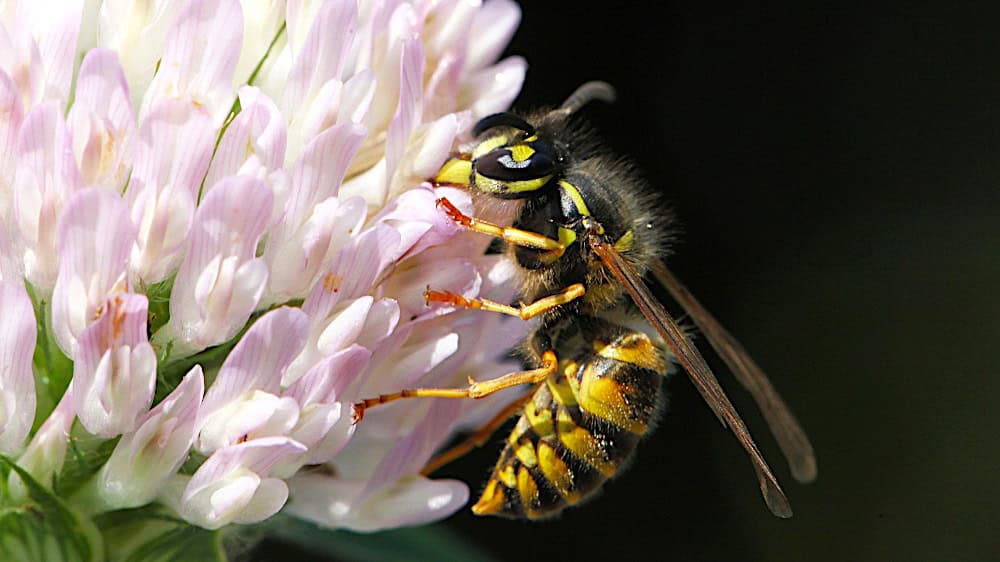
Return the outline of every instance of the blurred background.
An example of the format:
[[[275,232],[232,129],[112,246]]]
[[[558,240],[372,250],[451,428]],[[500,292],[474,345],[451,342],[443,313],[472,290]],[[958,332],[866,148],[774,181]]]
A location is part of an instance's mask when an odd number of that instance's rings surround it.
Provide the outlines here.
[[[671,406],[658,430],[640,447],[634,466],[591,502],[552,521],[534,524],[477,518],[466,511],[424,532],[440,537],[453,532],[487,560],[652,557],[675,560],[987,560],[1000,558],[1000,415],[993,403],[1000,391],[1000,71],[1000,4],[978,9],[963,3],[892,3],[894,7],[819,9],[789,3],[745,8],[663,1],[654,15],[594,2],[523,2],[523,22],[509,49],[531,63],[519,107],[559,103],[583,80],[604,79],[618,87],[619,103],[584,110],[617,152],[631,155],[674,208],[682,234],[668,263],[698,298],[745,344],[789,403],[813,440],[819,461],[819,479],[808,487],[795,484],[753,403],[714,356],[708,357],[785,488],[796,513],[792,520],[777,520],[765,509],[744,451],[718,423],[684,376],[670,380]],[[495,443],[441,471],[471,483],[484,482],[501,447]],[[259,551],[262,559],[290,556],[287,545],[272,543]],[[340,558],[374,557],[361,549]],[[417,540],[412,533],[377,540]]]

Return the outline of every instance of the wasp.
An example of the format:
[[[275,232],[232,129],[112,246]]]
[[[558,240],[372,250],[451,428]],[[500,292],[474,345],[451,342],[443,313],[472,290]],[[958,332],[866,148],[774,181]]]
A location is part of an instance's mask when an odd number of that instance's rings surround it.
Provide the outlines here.
[[[500,239],[522,274],[519,306],[428,289],[426,300],[538,320],[522,347],[528,369],[457,389],[412,388],[355,403],[355,418],[359,420],[366,409],[405,398],[429,397],[479,399],[511,386],[530,385],[529,390],[465,440],[432,460],[423,472],[428,473],[488,441],[489,436],[515,414],[519,417],[473,511],[481,515],[536,519],[552,515],[591,496],[608,479],[616,475],[657,418],[664,402],[661,380],[679,364],[722,424],[730,429],[750,457],[766,505],[776,517],[791,517],[790,503],[743,422],[694,343],[647,287],[644,278],[650,273],[681,306],[760,407],[797,480],[808,483],[817,473],[813,450],[803,430],[758,365],[667,268],[662,260],[667,218],[653,211],[656,207],[648,189],[629,164],[611,156],[590,128],[573,118],[579,109],[594,100],[612,102],[615,90],[604,82],[587,82],[559,107],[523,115],[505,112],[484,117],[473,128],[474,141],[447,160],[434,178],[436,185],[462,186],[483,197],[520,201],[517,216],[509,228],[466,215],[444,198],[437,203],[450,218],[470,230]]]

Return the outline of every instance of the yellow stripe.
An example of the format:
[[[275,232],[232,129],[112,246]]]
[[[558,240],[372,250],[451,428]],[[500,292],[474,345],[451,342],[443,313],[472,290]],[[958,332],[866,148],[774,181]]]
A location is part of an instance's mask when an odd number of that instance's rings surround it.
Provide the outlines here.
[[[617,240],[614,244],[614,249],[621,253],[630,251],[633,247],[634,241],[634,231],[630,229]]]
[[[584,216],[590,216],[591,214],[582,196],[577,188],[566,180],[560,180],[559,185],[570,197],[579,213]]]
[[[633,433],[641,435],[645,433],[648,428],[646,424],[640,420],[631,418],[632,410],[626,401],[625,393],[628,391],[609,377],[599,377],[593,370],[593,366],[589,365],[583,376],[578,399],[582,409]]]
[[[518,144],[509,147],[512,159],[516,162],[523,162],[529,160],[532,155],[537,151],[534,148],[526,144]]]
[[[497,481],[491,479],[488,483],[477,503],[472,507],[472,511],[478,515],[483,515],[497,513],[502,509],[504,501],[504,493],[499,487]]]
[[[538,466],[538,458],[535,454],[535,446],[530,443],[532,442],[525,439],[519,443],[511,443],[514,448],[514,454],[523,465],[529,467],[534,467]]]
[[[532,508],[538,497],[538,488],[528,469],[522,466],[518,472],[517,478],[518,488],[524,509],[527,514],[531,515],[537,512]]]
[[[578,368],[578,364],[574,361],[567,361],[563,367],[563,376],[559,377],[550,377],[545,381],[555,401],[560,404],[566,406],[573,406],[577,404],[577,400],[571,387],[569,380],[575,378],[575,374]]]
[[[456,158],[450,158],[440,169],[434,179],[434,182],[467,186],[470,180],[472,172],[472,162]]]
[[[554,432],[554,426],[551,409],[546,408],[539,410],[534,402],[529,402],[525,407],[523,411],[526,418],[531,427],[537,435],[542,436],[552,435]]]
[[[517,486],[516,475],[513,465],[509,465],[498,471],[498,478],[507,487],[512,489]]]
[[[577,235],[572,229],[568,229],[563,227],[559,227],[558,233],[559,241],[564,247],[567,247],[577,240]]]
[[[472,158],[474,160],[488,153],[494,149],[504,145],[509,141],[508,137],[503,135],[497,135],[486,139],[481,142],[473,149]]]
[[[586,429],[575,424],[566,411],[561,410],[558,415],[559,434],[561,443],[574,454],[589,465],[593,467],[607,477],[613,476],[617,471],[617,465],[608,461],[600,442]]]
[[[573,476],[571,471],[564,461],[557,454],[554,448],[547,443],[541,441],[538,446],[538,452],[539,466],[544,476],[556,489],[568,504],[576,504],[580,498],[580,494],[572,490],[573,482]]]
[[[506,181],[507,191],[514,192],[520,192],[533,191],[539,189],[548,183],[548,181],[552,178],[552,174],[538,178],[529,180],[509,182]]]
[[[660,373],[666,372],[667,367],[663,360],[659,351],[647,336],[637,333],[632,333],[622,338],[614,344],[610,344],[597,340],[593,341],[593,349],[599,356],[631,364]]]

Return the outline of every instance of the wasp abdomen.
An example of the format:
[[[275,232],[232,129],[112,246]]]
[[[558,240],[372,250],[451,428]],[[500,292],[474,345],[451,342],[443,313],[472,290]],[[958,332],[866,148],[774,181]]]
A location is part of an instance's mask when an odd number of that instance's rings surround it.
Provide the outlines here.
[[[636,364],[606,357],[588,351],[575,360],[563,361],[558,375],[537,389],[532,399],[525,405],[487,484],[473,511],[481,515],[535,519],[555,514],[567,506],[575,504],[596,492],[605,481],[616,474],[628,460],[642,436],[647,432],[659,409],[661,373]],[[604,407],[594,407],[601,400]]]

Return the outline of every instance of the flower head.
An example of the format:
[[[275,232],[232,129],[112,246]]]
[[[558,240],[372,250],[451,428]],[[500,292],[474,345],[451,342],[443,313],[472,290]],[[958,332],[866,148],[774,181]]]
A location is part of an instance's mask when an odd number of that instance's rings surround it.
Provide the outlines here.
[[[510,298],[512,270],[500,256],[484,254],[488,240],[467,236],[435,207],[440,196],[471,212],[470,195],[426,183],[477,118],[507,108],[519,90],[526,64],[517,57],[495,62],[518,22],[520,12],[510,0],[254,2],[231,0],[174,0],[152,3],[109,0],[99,3],[74,2],[49,14],[36,2],[18,2],[0,18],[0,244],[0,448],[44,486],[60,489],[80,438],[109,445],[109,455],[87,465],[84,481],[67,498],[91,512],[160,503],[194,525],[209,528],[264,520],[282,509],[327,526],[369,530],[425,522],[446,516],[466,503],[466,485],[419,476],[420,468],[468,415],[487,416],[493,402],[407,401],[371,413],[359,426],[351,422],[351,405],[356,399],[409,386],[461,386],[469,375],[487,377],[509,369],[500,356],[522,329],[486,315],[428,307],[421,296],[427,285],[471,297]],[[29,432],[38,408],[45,423]]]

